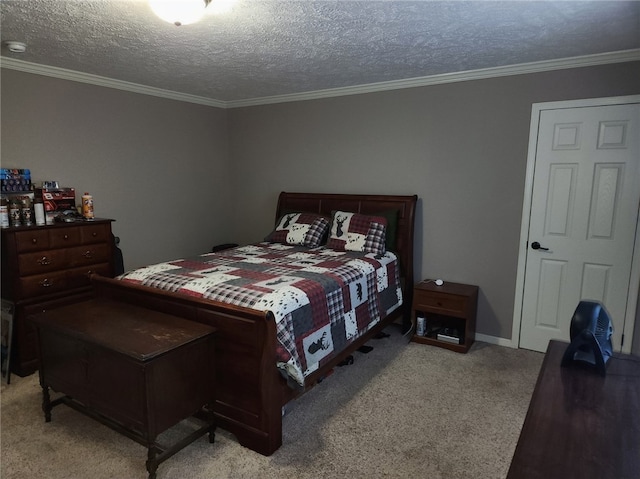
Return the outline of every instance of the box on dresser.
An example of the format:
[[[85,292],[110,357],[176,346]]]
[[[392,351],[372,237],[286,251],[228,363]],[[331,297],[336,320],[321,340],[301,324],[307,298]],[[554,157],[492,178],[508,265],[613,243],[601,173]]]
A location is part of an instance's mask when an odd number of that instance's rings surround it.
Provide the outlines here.
[[[75,192],[74,188],[44,188],[36,188],[35,193],[36,197],[42,198],[47,219],[47,224],[53,223],[56,215],[63,211],[72,210],[76,211]]]
[[[110,219],[97,219],[90,221],[81,221],[43,226],[19,227],[2,229],[2,280],[1,291],[3,300],[12,302],[14,306],[13,340],[10,363],[12,372],[22,376],[33,373],[37,368],[36,340],[34,327],[25,318],[30,314],[83,300],[92,295],[88,273],[97,273],[111,278],[114,274],[114,245]]]

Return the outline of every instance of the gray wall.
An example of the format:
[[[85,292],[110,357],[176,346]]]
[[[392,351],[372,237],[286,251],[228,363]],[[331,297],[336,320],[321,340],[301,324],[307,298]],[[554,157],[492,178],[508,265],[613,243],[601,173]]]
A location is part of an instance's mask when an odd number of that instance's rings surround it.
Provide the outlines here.
[[[115,218],[114,232],[121,237],[127,268],[204,252],[213,244],[230,241],[244,243],[260,240],[272,229],[275,204],[280,190],[296,191],[416,194],[420,197],[416,237],[416,278],[435,277],[480,285],[478,332],[510,339],[524,180],[532,102],[640,94],[640,62],[636,62],[308,101],[222,110],[2,69],[2,167],[31,167],[37,180],[50,179],[93,193],[98,216]]]
[[[519,240],[532,103],[540,102],[623,95],[640,93],[640,62],[498,78],[319,100],[235,109],[228,113],[233,173],[238,191],[242,191],[236,223],[237,238],[241,243],[257,240],[272,226],[274,205],[280,190],[297,191],[417,194],[421,200],[418,211],[416,241],[416,279],[428,277],[479,285],[480,293],[477,331],[483,334],[506,338],[511,337]]]
[[[1,86],[2,100],[1,162],[3,167],[30,168],[35,181],[58,180],[61,186],[76,187],[77,202],[85,190],[93,195],[96,216],[116,219],[112,231],[120,237],[127,270],[143,265],[208,251],[213,244],[229,241],[233,236],[227,202],[231,194],[226,114],[224,110],[20,72],[2,68]]]

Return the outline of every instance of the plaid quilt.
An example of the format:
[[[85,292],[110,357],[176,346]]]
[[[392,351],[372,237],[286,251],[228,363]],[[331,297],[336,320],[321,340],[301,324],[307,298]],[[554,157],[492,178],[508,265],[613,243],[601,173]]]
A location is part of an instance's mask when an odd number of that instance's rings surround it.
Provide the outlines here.
[[[237,305],[261,311],[271,311],[275,317],[278,342],[275,354],[277,366],[300,386],[304,386],[305,378],[358,337],[402,304],[397,257],[391,251],[379,256],[369,253],[338,251],[323,247],[311,248],[273,243],[260,243],[186,259],[182,259],[140,268],[121,275],[119,279],[160,289]]]

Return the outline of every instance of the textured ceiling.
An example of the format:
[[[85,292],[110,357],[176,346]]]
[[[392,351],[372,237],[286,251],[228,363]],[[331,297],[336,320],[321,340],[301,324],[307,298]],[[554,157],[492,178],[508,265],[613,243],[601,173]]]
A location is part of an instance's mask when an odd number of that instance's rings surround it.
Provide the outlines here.
[[[2,55],[27,62],[56,67],[221,101],[244,100],[422,77],[640,48],[640,1],[596,1],[516,1],[504,2],[482,1],[397,1],[239,0],[232,12],[216,15],[210,14],[196,24],[177,27],[159,20],[143,0],[1,0]],[[4,45],[8,39],[28,44],[27,53],[11,54]]]

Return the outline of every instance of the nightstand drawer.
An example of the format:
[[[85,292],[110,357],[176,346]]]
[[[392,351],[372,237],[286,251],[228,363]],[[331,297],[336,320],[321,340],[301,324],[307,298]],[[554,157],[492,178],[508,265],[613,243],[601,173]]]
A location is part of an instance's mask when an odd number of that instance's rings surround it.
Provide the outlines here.
[[[428,293],[430,294],[416,294],[416,305],[415,309],[420,310],[439,312],[450,314],[463,315],[466,313],[467,305],[467,299],[463,297],[446,295],[448,294]]]

